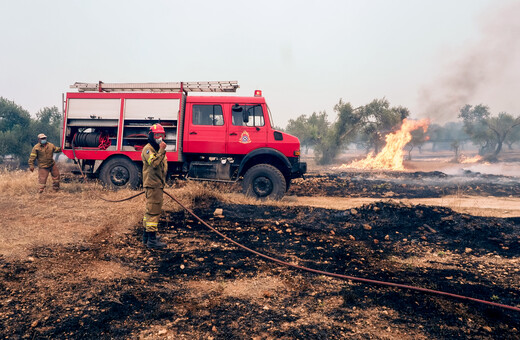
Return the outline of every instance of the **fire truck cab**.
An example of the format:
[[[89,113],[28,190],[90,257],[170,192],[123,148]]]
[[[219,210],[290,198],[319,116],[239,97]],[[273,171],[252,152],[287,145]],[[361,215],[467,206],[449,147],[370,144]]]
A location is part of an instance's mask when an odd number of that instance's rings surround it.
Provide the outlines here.
[[[244,194],[262,199],[280,199],[285,194],[293,178],[302,177],[306,170],[306,163],[300,162],[300,144],[297,137],[272,129],[270,112],[264,98],[258,90],[253,97],[192,95],[191,92],[235,92],[239,86],[235,81],[217,82],[142,83],[76,83],[70,87],[79,91],[66,93],[62,144],[64,154],[78,162],[81,171],[92,177],[97,177],[108,187],[116,188],[128,186],[134,188],[141,186],[141,150],[147,144],[148,132],[151,125],[159,123],[166,129],[166,155],[168,160],[170,176],[181,176],[195,180],[231,182],[241,181]]]

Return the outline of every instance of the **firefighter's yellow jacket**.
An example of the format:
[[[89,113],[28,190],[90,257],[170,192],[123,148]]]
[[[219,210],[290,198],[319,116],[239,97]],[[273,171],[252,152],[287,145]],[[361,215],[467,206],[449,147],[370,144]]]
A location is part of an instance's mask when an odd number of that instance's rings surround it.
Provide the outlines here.
[[[149,143],[142,149],[143,173],[143,187],[148,188],[164,188],[165,184],[168,167],[166,153],[164,149],[160,149],[157,152]]]
[[[28,162],[29,166],[34,166],[34,160],[37,159],[39,168],[51,168],[55,163],[53,157],[53,153],[57,153],[61,152],[61,147],[56,147],[53,143],[47,142],[44,146],[40,142],[34,146],[31,152]]]

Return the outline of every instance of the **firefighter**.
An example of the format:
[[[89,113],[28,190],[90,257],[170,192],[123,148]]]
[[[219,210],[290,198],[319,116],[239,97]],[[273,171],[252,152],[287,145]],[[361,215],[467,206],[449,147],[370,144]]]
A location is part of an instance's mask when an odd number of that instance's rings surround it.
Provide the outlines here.
[[[60,183],[60,175],[58,167],[53,158],[53,153],[60,153],[62,149],[47,141],[47,136],[41,132],[38,136],[38,144],[35,145],[32,150],[28,162],[30,171],[34,172],[34,162],[36,158],[38,162],[38,174],[40,187],[39,189],[39,193],[43,193],[45,189],[47,180],[50,172],[52,179],[54,191],[59,191]]]
[[[168,167],[165,149],[167,144],[162,140],[165,138],[165,129],[159,124],[154,124],[150,129],[148,135],[148,144],[142,149],[143,173],[143,185],[145,190],[146,202],[146,212],[143,219],[144,232],[143,235],[143,243],[149,248],[155,248],[157,249],[166,247],[165,243],[161,242],[157,236],[159,219],[162,210],[163,198],[163,189],[165,185],[167,171]]]

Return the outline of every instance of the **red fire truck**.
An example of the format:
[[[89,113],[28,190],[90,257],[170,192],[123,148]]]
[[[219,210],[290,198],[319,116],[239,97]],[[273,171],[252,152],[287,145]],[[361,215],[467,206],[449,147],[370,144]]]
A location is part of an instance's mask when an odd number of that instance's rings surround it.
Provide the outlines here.
[[[258,89],[252,97],[200,95],[190,95],[194,92],[235,92],[239,86],[236,81],[217,81],[212,82],[134,83],[76,83],[70,87],[79,91],[66,93],[64,116],[64,127],[61,145],[65,155],[78,162],[82,171],[92,177],[97,177],[107,186],[114,188],[128,186],[136,189],[141,183],[141,150],[146,145],[149,127],[155,123],[160,123],[166,130],[166,154],[169,165],[169,175],[183,176],[189,179],[228,182],[242,181],[243,193],[260,198],[279,199],[285,194],[293,178],[302,177],[306,170],[306,163],[300,161],[300,144],[298,138],[271,128],[270,110]]]

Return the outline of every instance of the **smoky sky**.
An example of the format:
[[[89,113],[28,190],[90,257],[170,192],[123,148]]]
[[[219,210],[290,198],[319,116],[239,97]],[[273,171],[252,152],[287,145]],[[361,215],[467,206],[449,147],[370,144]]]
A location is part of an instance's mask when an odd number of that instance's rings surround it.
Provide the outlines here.
[[[420,107],[421,116],[431,118],[432,122],[441,123],[457,120],[460,108],[466,104],[475,105],[480,104],[489,105],[492,114],[505,111],[516,116],[520,114],[520,102],[517,97],[520,83],[520,19],[520,2],[511,3],[500,6],[501,2],[496,2],[497,6],[490,9],[479,18],[480,37],[475,40],[462,45],[448,48],[440,54],[436,64],[431,67],[438,70],[436,78],[421,89],[418,102]]]

